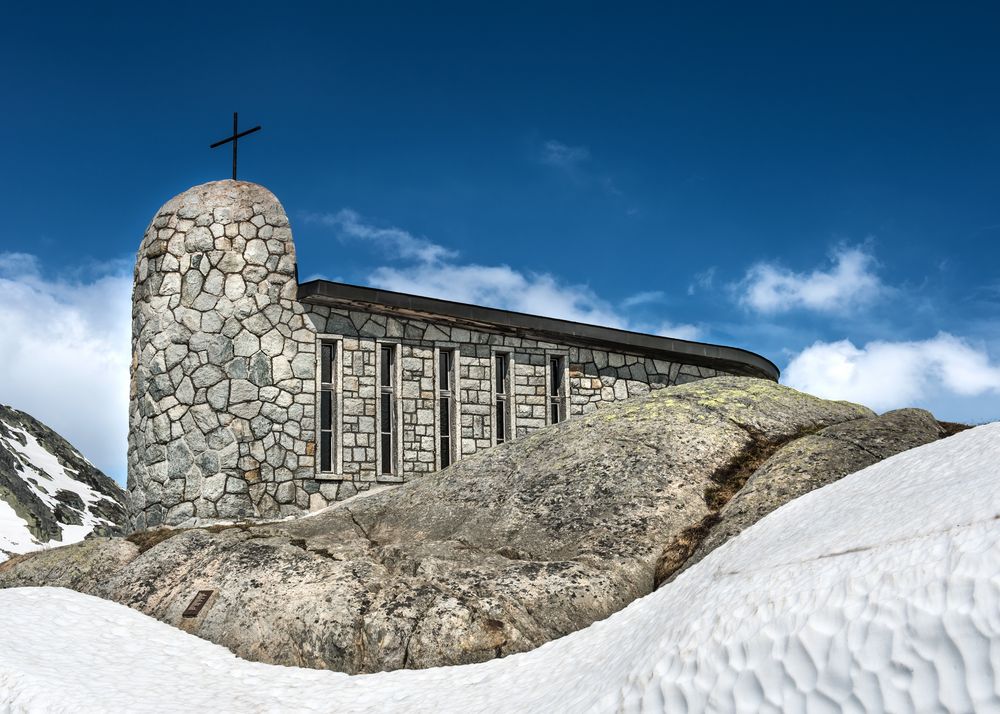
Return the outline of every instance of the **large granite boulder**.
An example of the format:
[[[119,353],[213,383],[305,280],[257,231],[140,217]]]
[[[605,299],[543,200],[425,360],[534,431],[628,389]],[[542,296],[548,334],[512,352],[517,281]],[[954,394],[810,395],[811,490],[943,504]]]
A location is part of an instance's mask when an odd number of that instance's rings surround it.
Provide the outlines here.
[[[61,585],[117,601],[224,645],[241,657],[275,663],[335,669],[351,673],[475,662],[529,649],[600,620],[647,593],[685,563],[719,522],[726,505],[785,448],[829,427],[879,423],[879,427],[836,442],[869,450],[872,433],[884,434],[884,453],[944,434],[928,414],[892,421],[855,404],[822,400],[764,380],[724,377],[661,390],[552,427],[457,463],[449,469],[404,485],[353,498],[298,520],[194,529],[149,531],[21,557],[0,566],[0,586]],[[197,617],[184,618],[182,613],[200,589],[214,592]],[[803,468],[804,490],[829,480]],[[888,433],[895,428],[914,431],[905,435]],[[839,474],[844,460],[830,459]]]
[[[799,438],[783,447],[755,471],[738,493],[724,505],[712,522],[706,535],[694,551],[680,567],[666,560],[660,562],[658,581],[668,581],[780,506],[798,497],[903,451],[931,442],[953,431],[955,427],[940,424],[929,412],[918,409],[901,409],[870,419],[864,419],[837,424]]]

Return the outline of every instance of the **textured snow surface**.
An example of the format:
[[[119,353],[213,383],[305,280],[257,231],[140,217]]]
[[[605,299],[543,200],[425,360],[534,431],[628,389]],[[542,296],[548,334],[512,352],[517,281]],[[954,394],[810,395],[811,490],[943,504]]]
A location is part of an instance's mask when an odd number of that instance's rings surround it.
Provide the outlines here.
[[[0,706],[14,711],[411,712],[675,712],[1000,711],[997,674],[1000,658],[1000,424],[990,424],[893,457],[784,506],[680,576],[676,581],[599,623],[530,652],[478,665],[358,676],[245,662],[223,649],[119,605],[61,589],[29,588],[0,591]]]
[[[62,537],[42,544],[29,532],[27,522],[16,514],[10,505],[0,499],[0,562],[6,559],[4,552],[18,554],[49,547],[55,547],[81,541],[98,525],[115,525],[109,521],[94,516],[87,507],[101,500],[114,500],[74,478],[75,471],[64,467],[55,455],[49,452],[33,435],[22,429],[8,424],[8,429],[24,438],[26,443],[0,435],[0,439],[19,460],[18,471],[31,490],[53,511],[60,503],[55,497],[59,491],[68,491],[78,494],[85,505],[81,514],[83,523],[79,525],[59,523]]]

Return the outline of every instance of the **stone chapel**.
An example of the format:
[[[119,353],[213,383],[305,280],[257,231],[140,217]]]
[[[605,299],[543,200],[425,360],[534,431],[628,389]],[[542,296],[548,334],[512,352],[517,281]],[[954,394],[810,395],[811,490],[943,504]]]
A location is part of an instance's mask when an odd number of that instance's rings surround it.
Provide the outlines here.
[[[271,518],[303,514],[381,484],[398,484],[448,467],[451,463],[616,401],[723,373],[778,380],[778,369],[767,359],[742,349],[693,342],[321,280],[299,284],[291,230],[284,209],[272,193],[258,184],[226,180],[195,186],[167,202],[154,216],[139,247],[134,274],[128,460],[129,518],[134,529],[226,519]]]

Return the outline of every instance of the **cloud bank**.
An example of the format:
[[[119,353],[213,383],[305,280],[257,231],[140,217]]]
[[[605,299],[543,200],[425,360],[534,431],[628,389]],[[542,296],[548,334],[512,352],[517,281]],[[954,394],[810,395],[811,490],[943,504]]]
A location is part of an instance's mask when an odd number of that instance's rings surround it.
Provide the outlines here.
[[[859,402],[879,411],[918,404],[939,396],[966,398],[1000,396],[1000,365],[991,360],[986,351],[943,331],[933,338],[921,341],[872,341],[859,348],[848,340],[833,342],[817,342],[794,357],[783,372],[783,382],[798,389],[821,397]]]
[[[841,312],[870,303],[887,291],[875,272],[876,262],[873,255],[860,247],[839,247],[832,252],[832,265],[826,270],[818,269],[808,273],[797,273],[772,262],[759,262],[749,268],[744,278],[737,286],[741,305],[761,313],[774,314],[800,309],[822,312]]]
[[[440,261],[455,256],[454,252],[425,239],[416,237],[406,231],[394,227],[380,228],[363,222],[355,210],[344,209],[332,214],[314,213],[308,214],[304,217],[307,222],[318,223],[334,228],[343,236],[362,240],[379,246],[388,254],[403,259],[413,259],[423,263]]]
[[[43,278],[37,257],[21,253],[0,253],[0,374],[0,400],[43,421],[73,443],[94,465],[123,482],[125,473],[130,347],[130,292],[133,278],[123,262],[113,269],[84,276]]]
[[[697,326],[663,321],[652,323],[631,318],[627,310],[662,299],[663,292],[649,291],[630,296],[619,307],[602,298],[585,284],[564,282],[550,273],[517,270],[505,264],[489,265],[458,262],[456,253],[423,238],[419,238],[399,228],[379,228],[367,223],[355,211],[344,209],[334,214],[314,214],[311,220],[333,227],[344,238],[358,239],[379,244],[384,253],[398,256],[400,264],[378,266],[369,273],[367,283],[379,288],[581,322],[654,333],[684,339],[697,339],[702,332]]]

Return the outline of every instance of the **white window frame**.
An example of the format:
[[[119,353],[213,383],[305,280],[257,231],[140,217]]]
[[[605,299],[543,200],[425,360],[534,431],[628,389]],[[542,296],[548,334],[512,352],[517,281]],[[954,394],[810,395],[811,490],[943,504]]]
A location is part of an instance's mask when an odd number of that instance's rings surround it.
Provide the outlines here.
[[[402,367],[401,342],[394,340],[380,339],[375,341],[375,386],[376,390],[375,441],[375,469],[376,481],[387,482],[403,482],[402,425],[401,391]],[[391,403],[393,412],[391,437],[392,447],[392,473],[386,474],[382,472],[382,385],[381,381],[382,367],[382,351],[385,347],[393,350],[392,393]]]
[[[461,458],[461,398],[460,381],[461,353],[459,345],[447,344],[441,344],[434,347],[434,402],[435,424],[435,464],[437,471],[442,469],[442,452],[441,447],[442,429],[440,411],[441,387],[440,374],[440,356],[442,352],[451,353],[452,365],[450,391],[451,395],[450,414],[450,465],[456,464]]]
[[[515,369],[516,361],[513,349],[502,347],[494,347],[491,351],[490,372],[491,394],[491,445],[495,447],[498,443],[496,436],[496,408],[497,398],[495,369],[497,355],[501,354],[507,356],[507,385],[505,423],[506,430],[505,442],[513,441],[516,437],[516,409],[514,404],[515,386]]]
[[[569,358],[568,350],[556,350],[546,349],[545,354],[545,394],[546,402],[545,417],[546,425],[552,425],[551,407],[552,397],[550,393],[550,386],[552,382],[551,365],[552,358],[557,358],[561,359],[562,375],[562,389],[560,409],[563,418],[557,423],[565,422],[570,418],[568,406],[570,401]]]
[[[320,333],[316,336],[316,395],[314,419],[316,442],[314,461],[316,478],[322,480],[343,480],[343,335]],[[322,372],[322,346],[325,343],[334,345],[333,368],[333,419],[331,425],[334,447],[331,457],[331,471],[321,471],[321,402],[323,389]]]

